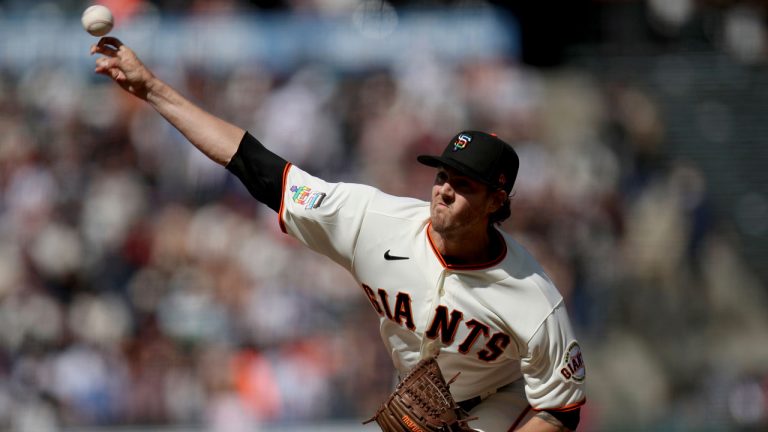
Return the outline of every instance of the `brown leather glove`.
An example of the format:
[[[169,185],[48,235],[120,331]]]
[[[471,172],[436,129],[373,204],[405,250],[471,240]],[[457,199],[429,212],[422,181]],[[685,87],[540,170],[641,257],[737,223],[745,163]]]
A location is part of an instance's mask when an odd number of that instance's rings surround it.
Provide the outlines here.
[[[432,357],[420,361],[396,387],[394,391],[371,419],[367,420],[364,424],[375,420],[384,432],[438,432],[457,432],[474,431],[466,425],[470,419],[465,417],[463,412],[455,402],[449,390],[449,385],[444,378],[436,360]]]

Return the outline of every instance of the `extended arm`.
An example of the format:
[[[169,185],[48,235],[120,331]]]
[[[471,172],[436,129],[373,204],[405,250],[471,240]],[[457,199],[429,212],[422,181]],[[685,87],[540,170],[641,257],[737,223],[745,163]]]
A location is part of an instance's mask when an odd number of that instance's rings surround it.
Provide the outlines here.
[[[276,211],[280,208],[283,172],[287,162],[267,149],[253,137],[242,129],[205,111],[185,98],[170,86],[156,77],[138,58],[132,50],[115,38],[105,37],[91,47],[91,54],[101,54],[105,56],[97,59],[95,71],[111,78],[126,91],[147,102],[170,123],[175,127],[196,147],[212,160],[225,166],[241,180],[254,197]]]
[[[96,72],[110,77],[125,90],[148,103],[175,127],[194,145],[207,156],[221,165],[226,165],[235,154],[244,135],[244,130],[203,110],[182,96],[170,86],[156,77],[152,73],[138,58],[131,49],[115,38],[105,37],[91,47],[91,54],[103,54],[96,61]]]

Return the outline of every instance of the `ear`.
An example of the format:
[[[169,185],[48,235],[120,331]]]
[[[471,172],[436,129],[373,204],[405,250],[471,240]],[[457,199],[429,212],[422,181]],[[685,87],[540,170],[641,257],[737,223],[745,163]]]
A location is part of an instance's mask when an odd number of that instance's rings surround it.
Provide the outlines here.
[[[504,204],[508,196],[505,190],[501,189],[496,190],[491,192],[491,196],[489,202],[489,214],[493,213],[500,209]]]

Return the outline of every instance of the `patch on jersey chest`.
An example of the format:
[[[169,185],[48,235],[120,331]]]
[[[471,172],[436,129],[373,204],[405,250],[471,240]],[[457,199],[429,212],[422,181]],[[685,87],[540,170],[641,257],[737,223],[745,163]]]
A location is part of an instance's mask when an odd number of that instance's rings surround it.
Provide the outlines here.
[[[314,192],[309,186],[298,186],[294,185],[289,188],[292,195],[291,199],[297,204],[302,205],[307,209],[314,209],[319,207],[326,196],[326,193],[322,192]]]
[[[564,379],[574,381],[580,383],[584,381],[585,377],[585,365],[583,360],[581,348],[577,342],[573,340],[568,347],[564,356],[560,371],[560,372]]]

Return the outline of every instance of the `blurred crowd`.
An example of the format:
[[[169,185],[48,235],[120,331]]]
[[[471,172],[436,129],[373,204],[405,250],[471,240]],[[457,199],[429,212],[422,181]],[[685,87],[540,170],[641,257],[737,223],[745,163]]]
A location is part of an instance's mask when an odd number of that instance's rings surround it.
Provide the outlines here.
[[[0,429],[43,432],[66,426],[204,424],[210,431],[253,431],[270,424],[369,417],[391,389],[394,371],[379,339],[376,315],[351,277],[325,258],[308,251],[279,231],[276,214],[254,200],[232,175],[200,154],[156,113],[103,78],[48,66],[22,72],[0,69]],[[674,159],[668,151],[662,110],[652,91],[636,83],[601,79],[585,70],[540,71],[503,58],[450,66],[426,57],[396,66],[350,74],[312,63],[288,74],[246,65],[223,73],[202,72],[193,66],[154,72],[204,108],[247,129],[270,149],[310,172],[330,180],[372,184],[389,193],[427,199],[434,172],[415,163],[415,154],[438,152],[459,129],[487,129],[514,143],[522,163],[512,202],[512,217],[503,225],[537,256],[562,292],[586,351],[590,399],[583,412],[583,430],[763,430],[768,424],[768,347],[758,342],[768,334],[765,285],[744,264],[729,230],[715,219],[705,174],[694,162]]]

